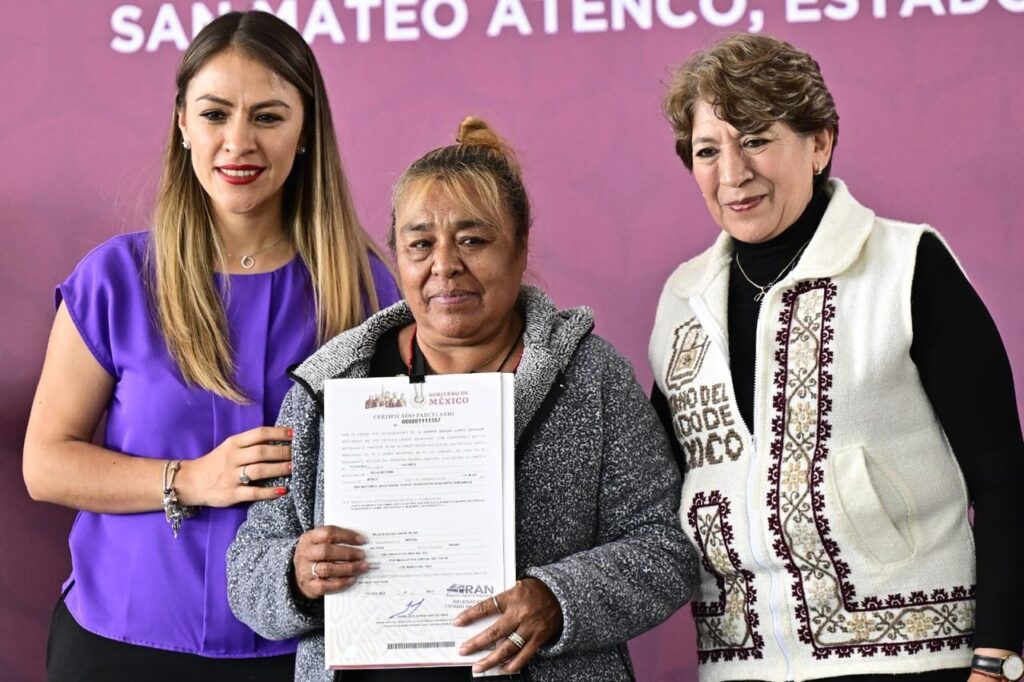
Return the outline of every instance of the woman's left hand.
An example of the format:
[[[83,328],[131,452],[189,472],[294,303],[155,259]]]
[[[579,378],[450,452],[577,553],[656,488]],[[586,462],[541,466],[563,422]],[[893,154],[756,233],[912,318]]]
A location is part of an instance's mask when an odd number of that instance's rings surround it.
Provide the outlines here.
[[[560,605],[551,591],[540,579],[526,578],[519,581],[510,589],[478,603],[460,613],[453,622],[458,626],[465,626],[487,616],[500,615],[497,621],[478,635],[465,642],[460,649],[460,654],[466,655],[495,646],[493,652],[473,665],[474,672],[483,672],[501,664],[508,673],[518,673],[533,656],[539,648],[552,640],[561,632],[563,621]],[[521,638],[522,646],[508,638],[513,632]]]

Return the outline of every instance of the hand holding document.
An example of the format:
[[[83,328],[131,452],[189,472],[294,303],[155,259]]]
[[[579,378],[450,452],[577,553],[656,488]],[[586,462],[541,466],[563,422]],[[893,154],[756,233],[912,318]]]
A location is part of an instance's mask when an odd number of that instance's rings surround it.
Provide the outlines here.
[[[294,576],[297,588],[307,600],[317,600],[351,586],[359,575],[366,572],[370,568],[360,547],[365,542],[364,538],[352,530],[335,526],[322,526],[314,528],[300,536],[294,555]]]
[[[324,523],[354,530],[367,540],[361,548],[370,567],[349,589],[325,597],[326,664],[330,669],[470,665],[484,655],[459,655],[459,646],[491,624],[493,617],[458,628],[452,622],[461,611],[511,586],[514,581],[514,440],[513,375],[495,374],[430,375],[424,382],[412,383],[407,377],[329,380],[325,385],[324,437],[325,441]]]
[[[456,620],[456,624],[463,625],[493,614],[496,609],[503,617],[463,645],[461,651],[466,654],[487,650],[487,655],[473,666],[475,675],[499,665],[509,672],[518,672],[525,666],[541,646],[556,638],[562,630],[563,616],[559,602],[546,584],[536,578],[525,578],[516,582],[513,588],[492,599],[493,603],[481,602],[460,614]]]

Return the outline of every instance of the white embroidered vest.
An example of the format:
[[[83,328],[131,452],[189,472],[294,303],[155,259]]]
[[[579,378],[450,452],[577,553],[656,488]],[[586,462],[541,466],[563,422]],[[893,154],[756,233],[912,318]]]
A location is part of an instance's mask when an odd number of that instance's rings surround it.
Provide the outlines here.
[[[711,249],[679,267],[664,287],[648,352],[657,384],[672,408],[674,431],[687,459],[680,512],[683,527],[702,555],[701,587],[691,606],[697,627],[701,680],[806,680],[829,676],[909,672],[969,666],[974,612],[974,552],[964,480],[908,355],[912,339],[910,296],[918,240],[927,227],[882,220],[856,202],[839,180],[830,181],[831,204],[795,270],[772,288],[763,301],[757,327],[753,434],[743,422],[736,404],[729,368],[726,310],[731,249],[724,233]]]

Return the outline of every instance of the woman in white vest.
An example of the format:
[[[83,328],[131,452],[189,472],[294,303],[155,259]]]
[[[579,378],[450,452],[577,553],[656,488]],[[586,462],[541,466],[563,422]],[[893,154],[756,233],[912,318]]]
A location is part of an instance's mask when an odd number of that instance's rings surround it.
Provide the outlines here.
[[[676,437],[677,456],[685,473],[680,514],[684,528],[702,553],[702,584],[692,606],[697,628],[701,680],[893,680],[1019,679],[1024,669],[1019,656],[1024,618],[1023,564],[1017,546],[1024,511],[1015,494],[1024,476],[1024,450],[1008,360],[994,323],[942,240],[931,227],[882,219],[856,201],[841,180],[829,179],[839,117],[816,62],[809,55],[769,36],[732,36],[691,57],[675,74],[664,104],[682,161],[692,173],[721,232],[710,249],[678,267],[663,289],[649,349],[656,384],[652,400]],[[967,515],[974,505],[974,533]]]

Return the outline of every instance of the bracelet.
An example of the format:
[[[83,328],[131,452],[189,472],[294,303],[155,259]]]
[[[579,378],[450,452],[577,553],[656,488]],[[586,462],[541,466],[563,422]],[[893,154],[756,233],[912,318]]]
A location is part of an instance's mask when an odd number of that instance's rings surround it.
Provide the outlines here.
[[[167,460],[164,465],[162,481],[163,485],[163,496],[161,504],[165,514],[166,519],[171,526],[174,538],[178,536],[182,520],[194,517],[197,512],[197,508],[192,506],[183,506],[179,504],[176,491],[173,486],[174,479],[181,465],[181,460]]]

